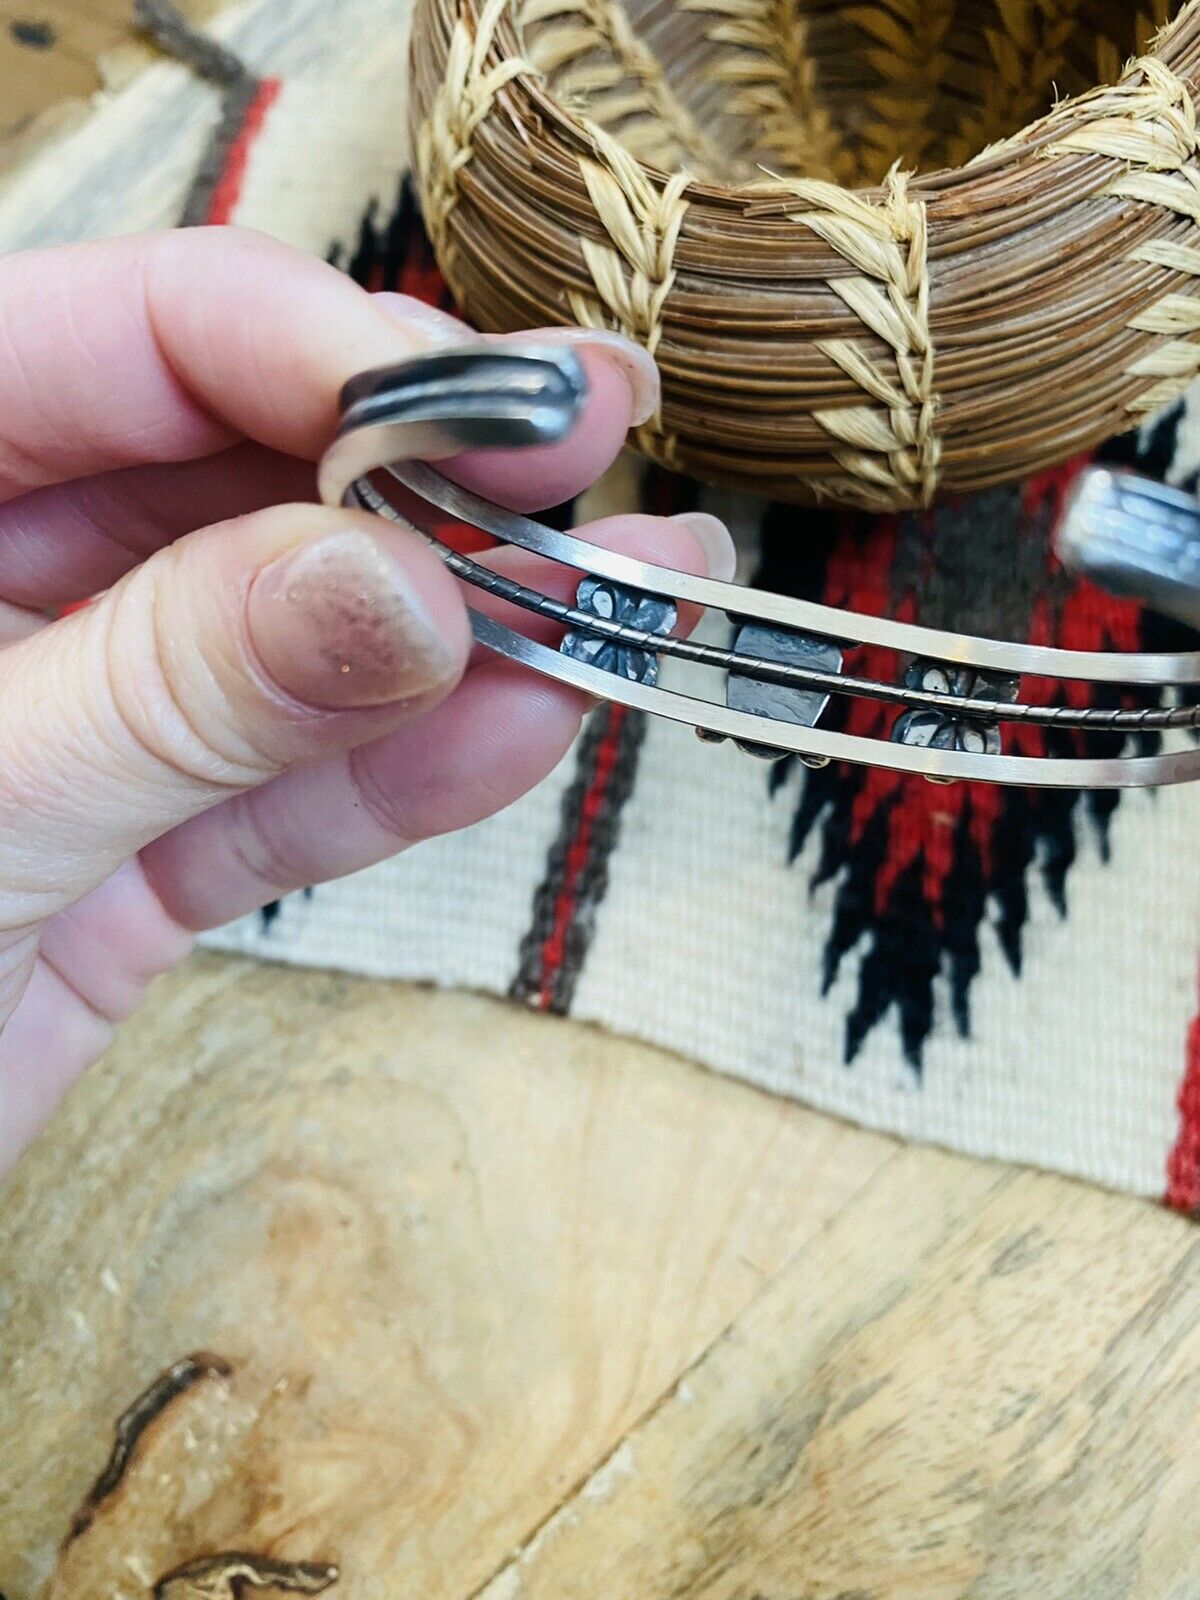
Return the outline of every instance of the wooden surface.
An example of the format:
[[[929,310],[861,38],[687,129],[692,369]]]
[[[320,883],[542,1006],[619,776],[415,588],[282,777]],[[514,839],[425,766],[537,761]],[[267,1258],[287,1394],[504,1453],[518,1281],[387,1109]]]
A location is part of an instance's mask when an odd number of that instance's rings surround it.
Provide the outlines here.
[[[622,1600],[1181,1599],[1200,1593],[1200,1233],[1152,1207],[1047,1177],[897,1145],[719,1079],[655,1051],[479,998],[270,968],[209,956],[164,984],[0,1195],[0,1588],[9,1600],[149,1600],[155,1583],[193,1561],[231,1551],[275,1561],[284,1579],[311,1584],[337,1564],[336,1600]],[[145,1428],[109,1492],[79,1518],[111,1449],[117,1416],[164,1371],[199,1351],[199,1373]],[[162,1588],[163,1600],[232,1600],[238,1589],[209,1572]]]

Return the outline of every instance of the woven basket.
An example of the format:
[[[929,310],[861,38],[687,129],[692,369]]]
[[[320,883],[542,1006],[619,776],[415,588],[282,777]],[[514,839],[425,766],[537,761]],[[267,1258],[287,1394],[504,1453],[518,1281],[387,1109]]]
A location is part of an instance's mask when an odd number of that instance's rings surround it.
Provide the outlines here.
[[[413,45],[413,136],[425,216],[441,266],[467,314],[493,332],[568,321],[619,328],[655,352],[665,380],[663,410],[634,440],[648,456],[707,480],[803,502],[821,498],[883,510],[927,505],[937,493],[987,487],[1062,461],[1175,398],[1200,371],[1200,167],[1194,98],[1200,76],[1199,0],[710,0],[418,0]]]

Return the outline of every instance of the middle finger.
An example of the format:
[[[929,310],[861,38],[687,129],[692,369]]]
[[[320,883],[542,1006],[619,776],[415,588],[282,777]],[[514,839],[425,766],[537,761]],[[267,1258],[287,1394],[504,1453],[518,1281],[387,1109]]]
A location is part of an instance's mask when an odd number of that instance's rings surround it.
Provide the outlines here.
[[[251,443],[241,443],[212,455],[185,462],[130,467],[41,488],[0,505],[0,600],[42,611],[87,598],[112,585],[155,550],[196,529],[270,506],[316,499],[313,465]],[[445,464],[445,471],[485,496],[513,510],[557,504],[586,489],[617,455],[640,400],[620,365],[603,346],[586,346],[581,352],[590,385],[585,410],[570,437],[554,445],[525,450],[475,453]]]

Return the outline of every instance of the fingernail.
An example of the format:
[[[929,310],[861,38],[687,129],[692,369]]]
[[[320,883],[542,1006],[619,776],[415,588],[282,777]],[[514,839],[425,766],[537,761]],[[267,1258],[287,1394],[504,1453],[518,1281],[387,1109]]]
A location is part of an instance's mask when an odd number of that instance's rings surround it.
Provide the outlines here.
[[[286,693],[311,705],[332,709],[364,708],[410,699],[438,688],[458,670],[454,651],[435,624],[402,568],[370,534],[354,529],[327,536],[266,566],[253,581],[246,606],[251,641],[266,672]]]
[[[626,337],[611,331],[556,327],[513,336],[534,342],[566,343],[580,349],[591,349],[615,366],[625,380],[632,397],[632,424],[639,427],[657,413],[661,397],[661,382],[658,368],[652,356],[642,347]]]
[[[657,413],[661,398],[660,374],[654,359],[641,345],[614,331],[563,327],[532,330],[503,336],[481,335],[460,319],[411,296],[388,291],[375,293],[374,299],[398,324],[414,332],[432,346],[446,347],[492,337],[538,343],[564,343],[580,349],[589,348],[616,367],[629,389],[632,399],[632,424],[638,427]]]
[[[736,547],[729,531],[723,522],[713,515],[696,510],[674,515],[672,520],[685,526],[700,545],[705,554],[708,576],[722,582],[731,582],[736,574],[737,558]]]
[[[431,346],[450,346],[478,340],[480,335],[467,324],[451,314],[409,295],[388,291],[380,291],[373,296],[375,303],[397,322],[417,333]]]

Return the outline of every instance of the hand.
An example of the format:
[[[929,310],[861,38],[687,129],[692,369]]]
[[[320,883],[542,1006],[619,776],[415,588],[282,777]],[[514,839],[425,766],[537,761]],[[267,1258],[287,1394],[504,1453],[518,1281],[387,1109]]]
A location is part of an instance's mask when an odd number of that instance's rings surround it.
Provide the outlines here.
[[[0,1169],[37,1130],[63,1091],[105,1047],[152,977],[183,958],[194,935],[297,888],[362,868],[428,836],[468,825],[514,800],[560,761],[577,729],[584,706],[578,694],[472,650],[463,596],[438,558],[412,530],[313,504],[313,462],[333,433],[339,387],[353,373],[468,334],[460,324],[401,296],[371,296],[326,265],[258,236],[213,228],[10,256],[0,270]],[[514,509],[539,509],[581,491],[613,460],[629,426],[654,411],[658,377],[647,355],[613,336],[578,336],[591,391],[583,421],[562,446],[461,458],[446,467],[459,481]],[[730,577],[733,547],[713,518],[661,519],[629,515],[588,528],[585,537],[673,567]],[[508,573],[570,597],[571,576],[507,549],[491,558]],[[94,602],[57,621],[46,618],[88,595]]]

